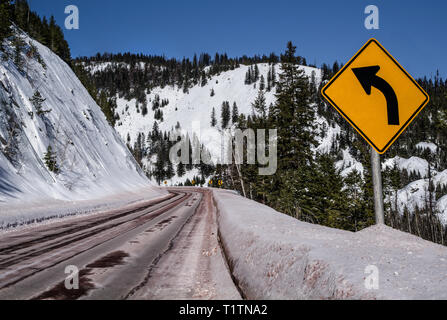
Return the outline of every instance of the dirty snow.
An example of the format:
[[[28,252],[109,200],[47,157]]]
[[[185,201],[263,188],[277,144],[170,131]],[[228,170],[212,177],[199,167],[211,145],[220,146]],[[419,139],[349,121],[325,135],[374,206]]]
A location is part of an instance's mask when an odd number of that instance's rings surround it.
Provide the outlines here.
[[[221,238],[232,267],[234,276],[249,299],[447,299],[447,248],[385,226],[376,226],[354,233],[305,223],[277,212],[266,206],[243,198],[230,191],[215,190],[214,195],[219,211],[218,219]],[[378,290],[365,286],[365,281],[370,280],[371,273],[376,267],[378,271]]]

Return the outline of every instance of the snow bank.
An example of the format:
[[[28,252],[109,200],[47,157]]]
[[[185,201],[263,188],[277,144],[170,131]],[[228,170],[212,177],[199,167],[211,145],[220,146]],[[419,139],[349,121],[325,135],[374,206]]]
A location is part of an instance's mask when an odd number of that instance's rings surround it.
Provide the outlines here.
[[[167,192],[161,188],[147,187],[133,191],[129,191],[90,200],[72,201],[64,201],[53,199],[45,201],[25,202],[22,204],[5,205],[1,206],[0,230],[6,230],[27,227],[36,223],[45,223],[49,221],[53,222],[56,219],[66,219],[72,216],[76,216],[84,214],[97,214],[102,212],[126,207],[130,205],[136,205],[157,199],[163,198],[168,196]]]
[[[219,211],[218,218],[221,240],[224,247],[234,276],[243,291],[249,299],[447,299],[447,248],[384,226],[371,228],[355,233],[308,224],[277,212],[270,208],[255,202],[243,198],[230,191],[214,190],[214,197]],[[367,289],[366,283],[370,284],[371,270],[378,270],[378,289]]]

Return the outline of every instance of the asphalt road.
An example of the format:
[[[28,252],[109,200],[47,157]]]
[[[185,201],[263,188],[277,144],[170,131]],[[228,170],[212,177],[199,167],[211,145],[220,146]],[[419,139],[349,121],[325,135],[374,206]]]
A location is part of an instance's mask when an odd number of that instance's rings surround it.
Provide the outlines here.
[[[130,299],[240,299],[240,295],[231,278],[218,238],[216,212],[210,190],[181,188],[170,190],[170,195],[164,198],[99,214],[87,215],[12,231],[0,233],[0,299],[48,299],[52,300],[97,299],[115,300]],[[70,285],[76,284],[72,277],[78,269],[79,286],[72,289]]]

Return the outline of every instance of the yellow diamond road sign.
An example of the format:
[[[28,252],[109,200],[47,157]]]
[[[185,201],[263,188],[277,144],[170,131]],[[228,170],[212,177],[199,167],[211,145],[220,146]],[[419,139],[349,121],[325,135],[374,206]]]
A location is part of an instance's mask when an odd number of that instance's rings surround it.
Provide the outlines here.
[[[383,154],[395,141],[428,103],[429,97],[425,91],[418,84],[384,48],[377,40],[371,38],[361,49],[334,77],[322,90],[322,95],[367,141],[378,153]]]

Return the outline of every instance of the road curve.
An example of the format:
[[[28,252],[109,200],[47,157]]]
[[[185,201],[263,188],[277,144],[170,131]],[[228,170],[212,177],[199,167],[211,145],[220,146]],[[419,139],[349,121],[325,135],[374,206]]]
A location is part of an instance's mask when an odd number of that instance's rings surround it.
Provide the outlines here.
[[[80,217],[9,232],[0,233],[0,299],[48,299],[52,300],[97,299],[117,300],[126,299],[235,299],[241,298],[232,280],[219,244],[216,219],[216,210],[213,203],[211,191],[194,188],[172,188],[168,197],[145,203],[94,215]],[[68,274],[67,266],[75,266],[79,271],[79,289],[67,289],[65,284]]]

